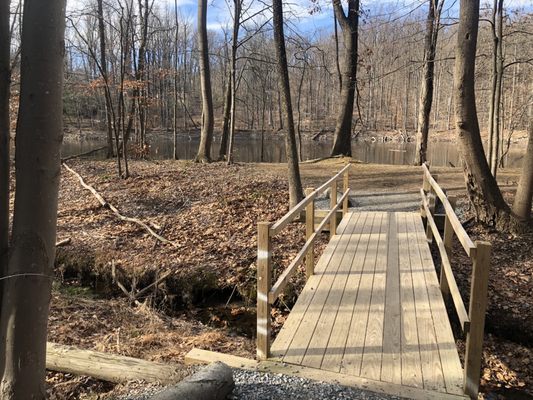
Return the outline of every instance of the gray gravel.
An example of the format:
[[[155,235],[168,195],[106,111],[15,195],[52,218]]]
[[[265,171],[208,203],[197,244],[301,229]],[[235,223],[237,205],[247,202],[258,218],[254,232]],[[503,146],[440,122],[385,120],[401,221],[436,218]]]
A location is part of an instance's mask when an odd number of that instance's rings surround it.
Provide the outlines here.
[[[377,400],[386,400],[399,399],[395,397],[382,395],[370,392],[328,383],[317,382],[297,377],[279,374],[261,373],[253,371],[247,371],[235,369],[233,374],[236,386],[233,395],[232,400],[315,400],[354,399]]]

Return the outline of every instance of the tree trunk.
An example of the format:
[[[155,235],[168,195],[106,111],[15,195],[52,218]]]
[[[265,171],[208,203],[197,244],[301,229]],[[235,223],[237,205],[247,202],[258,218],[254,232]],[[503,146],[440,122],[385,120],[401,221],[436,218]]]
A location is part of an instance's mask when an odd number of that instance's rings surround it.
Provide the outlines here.
[[[226,160],[230,125],[229,125],[231,114],[231,101],[232,97],[231,84],[231,69],[228,74],[228,80],[225,89],[224,103],[223,120],[223,125],[222,132],[221,141],[218,160],[222,161]]]
[[[236,121],[236,95],[237,91],[236,74],[237,53],[238,47],[238,36],[239,34],[242,0],[234,0],[234,19],[231,54],[230,75],[231,98],[230,107],[230,120],[229,141],[227,159],[228,164],[232,163],[234,140]]]
[[[529,138],[525,156],[523,161],[521,175],[514,201],[512,210],[514,214],[518,219],[527,223],[531,220],[531,212],[533,192],[533,113],[532,111],[533,107],[530,103],[529,110],[529,123],[528,134]]]
[[[500,105],[501,103],[503,76],[503,0],[497,0],[494,5],[496,8],[494,11],[496,15],[495,40],[495,61],[494,65],[495,69],[493,72],[496,77],[494,91],[495,89],[493,100],[494,101],[493,110],[494,115],[492,119],[493,125],[492,133],[491,137],[492,141],[492,152],[490,155],[490,165],[493,176],[496,177],[497,173],[500,150],[500,140],[501,132],[500,125],[501,109]]]
[[[359,0],[348,0],[348,15],[345,14],[340,0],[333,0],[333,5],[343,36],[345,49],[343,74],[341,94],[341,103],[338,114],[336,124],[333,147],[331,152],[331,156],[342,155],[347,156],[351,156],[351,141],[352,119],[354,105],[358,55],[358,34],[359,12]]]
[[[476,108],[474,84],[475,80],[475,61],[479,16],[479,0],[461,0],[457,47],[455,60],[454,83],[455,117],[459,146],[462,158],[467,192],[479,220],[490,225],[502,227],[507,230],[509,219],[509,208],[503,198],[496,181],[491,172],[484,153],[480,133]]]
[[[198,40],[199,62],[202,102],[202,122],[200,143],[196,158],[196,162],[211,162],[211,147],[213,135],[214,123],[214,117],[210,70],[207,30],[207,0],[198,0]]]
[[[44,385],[46,353],[47,324],[55,255],[57,210],[60,169],[60,152],[63,134],[62,111],[65,15],[65,0],[46,1],[25,1],[24,6],[22,40],[20,105],[17,129],[16,165],[16,189],[12,240],[7,279],[4,283],[4,288],[0,326],[0,353],[3,357],[0,395],[1,399],[45,399]]]
[[[420,91],[418,116],[417,139],[414,165],[421,165],[427,161],[427,151],[430,115],[432,106],[434,85],[434,68],[439,25],[440,10],[444,1],[439,5],[438,0],[430,0],[426,26],[424,55],[423,76]]]
[[[10,115],[9,110],[10,88],[11,69],[10,64],[10,11],[10,0],[0,0],[0,276],[5,276],[7,269],[7,261],[9,241],[9,182],[10,160]],[[0,288],[0,305],[2,292]]]
[[[273,16],[274,38],[275,43],[277,60],[279,81],[279,88],[282,106],[282,112],[286,129],[286,137],[285,144],[288,167],[289,195],[290,208],[297,204],[303,197],[303,191],[300,176],[294,123],[287,61],[285,43],[283,21],[283,11],[282,0],[273,0]]]
[[[112,115],[112,106],[110,96],[108,93],[109,89],[108,82],[107,61],[106,52],[106,46],[105,29],[103,11],[103,0],[97,0],[98,25],[100,48],[100,55],[101,73],[103,76],[105,86],[105,107],[106,117],[107,139],[107,158],[112,158],[114,153],[113,148],[113,138]]]
[[[179,51],[179,28],[178,11],[178,7],[177,0],[174,0],[174,9],[175,25],[174,50],[175,54],[174,65],[175,68],[174,73],[174,93],[173,116],[173,159],[176,160],[178,159],[177,147],[178,113],[178,97],[179,99],[178,90],[178,71],[179,59],[178,55]]]

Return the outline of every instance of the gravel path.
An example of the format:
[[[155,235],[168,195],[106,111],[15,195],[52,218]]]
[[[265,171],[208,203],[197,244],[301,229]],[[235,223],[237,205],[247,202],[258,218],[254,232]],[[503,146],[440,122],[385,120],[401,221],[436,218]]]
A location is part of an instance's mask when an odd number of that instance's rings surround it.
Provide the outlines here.
[[[234,393],[227,399],[234,400],[344,400],[351,399],[374,400],[394,400],[399,398],[329,383],[318,382],[302,378],[285,375],[233,369],[233,375],[235,383]],[[128,385],[128,394],[120,397],[116,400],[147,400],[165,388],[158,386],[134,385]]]
[[[370,392],[328,383],[323,383],[286,375],[279,374],[261,373],[253,371],[234,370],[233,374],[236,386],[231,399],[236,400],[317,400],[355,399],[376,400],[388,400],[397,399],[396,397],[381,395]]]

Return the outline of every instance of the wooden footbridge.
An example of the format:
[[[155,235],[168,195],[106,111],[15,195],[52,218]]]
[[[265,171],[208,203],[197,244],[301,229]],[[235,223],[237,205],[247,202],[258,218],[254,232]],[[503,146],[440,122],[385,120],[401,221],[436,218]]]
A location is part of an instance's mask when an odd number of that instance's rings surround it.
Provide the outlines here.
[[[278,366],[278,370],[307,371],[306,376],[323,380],[331,380],[397,396],[415,398],[448,398],[477,397],[479,383],[490,252],[490,243],[472,242],[454,212],[454,199],[447,196],[427,167],[423,166],[422,206],[420,212],[353,212],[348,209],[349,183],[349,164],[321,187],[306,191],[307,197],[276,223],[258,223],[257,355],[259,360]],[[290,266],[272,283],[272,238],[305,212],[307,241]],[[307,282],[281,330],[272,343],[271,337],[271,305],[276,301],[291,278],[304,265]],[[473,262],[470,301],[467,312],[453,275],[450,259],[454,235]],[[446,308],[444,298],[449,298],[466,337],[464,368],[461,363]],[[314,200],[330,189],[330,208],[325,217],[317,222]],[[329,229],[330,241],[319,260],[313,260],[313,247],[316,239],[325,228]],[[438,278],[428,243],[435,240],[442,264]],[[342,195],[337,196],[338,182],[342,182]],[[434,213],[439,209],[445,210],[441,215]]]

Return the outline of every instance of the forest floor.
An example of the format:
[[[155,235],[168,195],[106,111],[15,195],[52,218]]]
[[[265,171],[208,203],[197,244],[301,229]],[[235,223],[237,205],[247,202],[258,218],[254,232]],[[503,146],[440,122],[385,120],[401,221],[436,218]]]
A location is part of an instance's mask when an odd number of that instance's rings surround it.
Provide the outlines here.
[[[220,163],[201,165],[183,161],[131,161],[132,178],[126,180],[118,179],[113,162],[72,160],[69,165],[124,215],[141,219],[173,244],[159,242],[138,225],[119,220],[109,209],[102,207],[91,193],[83,188],[76,177],[63,168],[58,219],[58,240],[70,238],[69,244],[58,247],[56,266],[57,281],[54,286],[50,323],[49,340],[90,349],[148,359],[180,363],[191,348],[197,347],[254,358],[256,221],[276,221],[288,210],[286,176],[286,166],[282,164],[235,164],[230,166]],[[476,237],[482,237],[494,242],[494,262],[491,284],[482,387],[488,398],[507,397],[516,389],[520,395],[533,391],[533,328],[533,271],[532,236],[510,236],[488,230],[470,221],[467,228]],[[350,186],[355,193],[416,193],[421,184],[421,170],[415,167],[353,163]],[[50,399],[93,399],[113,398],[137,385],[113,385],[89,378],[49,372],[47,381]],[[274,265],[279,274],[305,242],[302,224],[291,224],[281,239],[274,243]],[[337,172],[346,161],[340,158],[316,163],[302,164],[302,177],[305,187],[316,187]],[[458,196],[464,195],[462,171],[457,168],[435,168],[442,186]],[[291,305],[304,280],[301,273],[292,283],[274,314],[274,330],[279,329],[286,316],[285,304]],[[502,170],[499,176],[502,187],[510,197],[518,179],[518,170]],[[468,262],[458,257],[457,276],[466,297]],[[169,274],[162,284],[133,300],[137,294],[164,274]],[[463,207],[463,219],[470,220],[470,212]],[[320,253],[325,243],[325,236],[315,251]],[[117,271],[112,277],[112,265]]]

